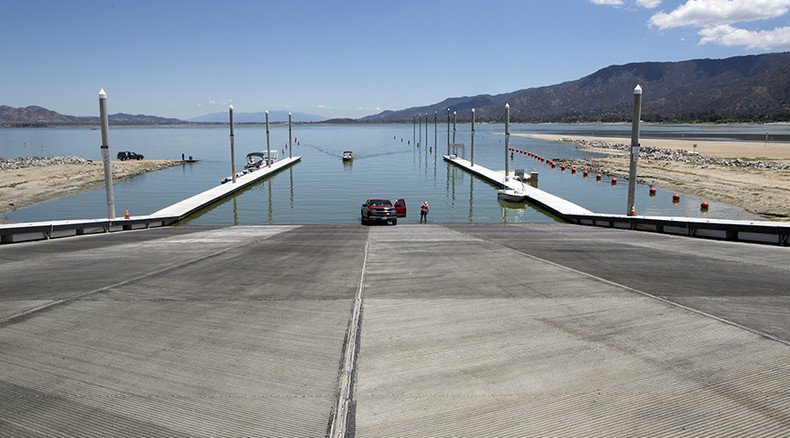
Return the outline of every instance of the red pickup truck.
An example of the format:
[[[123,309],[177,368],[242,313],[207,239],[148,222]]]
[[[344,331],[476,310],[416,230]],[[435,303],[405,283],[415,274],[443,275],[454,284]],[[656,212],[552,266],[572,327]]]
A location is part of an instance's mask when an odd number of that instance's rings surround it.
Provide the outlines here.
[[[362,204],[361,213],[361,224],[368,224],[377,221],[388,222],[393,225],[397,225],[397,217],[406,217],[406,207],[405,200],[401,198],[397,200],[394,207],[389,199],[383,198],[369,198]]]

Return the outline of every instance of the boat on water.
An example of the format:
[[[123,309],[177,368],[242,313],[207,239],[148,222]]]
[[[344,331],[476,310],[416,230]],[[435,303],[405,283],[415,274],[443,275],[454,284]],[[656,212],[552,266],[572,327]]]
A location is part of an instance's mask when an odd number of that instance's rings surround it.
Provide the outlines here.
[[[527,196],[526,192],[522,190],[510,189],[506,189],[498,190],[497,195],[498,199],[508,202],[517,203],[526,201]]]
[[[255,170],[263,166],[274,163],[279,159],[279,155],[277,150],[271,150],[269,151],[252,152],[247,154],[244,169],[247,170]]]
[[[342,160],[345,161],[349,161],[353,160],[353,152],[349,150],[345,151],[344,151],[342,155]]]
[[[272,150],[267,153],[267,151],[253,152],[247,154],[243,171],[236,173],[237,178],[266,166],[267,163],[271,164],[277,161],[279,156],[277,150]],[[223,184],[232,180],[232,177],[227,177],[219,182]]]

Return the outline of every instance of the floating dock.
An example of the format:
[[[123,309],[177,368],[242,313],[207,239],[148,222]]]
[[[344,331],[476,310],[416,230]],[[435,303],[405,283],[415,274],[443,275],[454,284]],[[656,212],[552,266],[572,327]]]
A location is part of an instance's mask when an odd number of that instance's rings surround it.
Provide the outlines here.
[[[285,158],[273,163],[268,167],[262,167],[256,170],[237,177],[235,183],[230,181],[186,199],[156,212],[150,216],[178,217],[180,221],[193,213],[214,203],[254,183],[259,180],[269,176],[294,164],[301,160],[300,156],[289,158]]]
[[[255,171],[237,177],[236,182],[228,182],[193,196],[149,215],[133,216],[127,219],[122,217],[114,219],[101,218],[91,219],[59,220],[23,223],[0,224],[0,243],[11,243],[30,240],[37,240],[88,234],[150,228],[171,225],[186,218],[195,212],[219,201],[234,193],[245,188],[258,181],[293,165],[301,160],[300,156],[285,158],[274,163],[269,167],[262,167]]]
[[[492,183],[504,188],[517,190],[525,192],[531,202],[551,212],[561,216],[570,215],[581,215],[590,214],[593,212],[564,199],[531,186],[513,178],[504,180],[504,173],[497,172],[486,168],[478,164],[474,165],[469,161],[458,157],[450,155],[451,156],[444,156],[444,160],[464,169]]]
[[[731,220],[658,216],[633,216],[610,214],[597,214],[569,201],[513,179],[504,180],[504,174],[484,167],[453,155],[444,156],[444,160],[500,187],[520,190],[526,192],[529,202],[555,214],[562,220],[573,224],[618,228],[715,239],[784,245],[790,244],[790,223],[782,222]]]

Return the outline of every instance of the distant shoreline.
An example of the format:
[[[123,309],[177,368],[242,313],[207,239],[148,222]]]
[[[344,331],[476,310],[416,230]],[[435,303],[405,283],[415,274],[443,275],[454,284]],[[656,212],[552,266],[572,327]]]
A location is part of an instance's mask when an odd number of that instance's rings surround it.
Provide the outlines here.
[[[737,122],[718,123],[685,121],[674,123],[642,122],[642,126],[783,126],[790,126],[790,122],[782,121],[777,121],[761,123]],[[413,121],[361,121],[353,119],[331,119],[323,121],[293,121],[292,125],[380,125],[411,124]],[[181,123],[165,123],[109,124],[113,128],[144,127],[160,128],[167,127],[201,127],[228,126],[230,122],[185,122]],[[0,123],[0,129],[39,128],[83,128],[90,129],[99,128],[100,124],[22,124]],[[511,121],[511,124],[546,125],[565,125],[574,126],[589,125],[612,126],[630,125],[630,122],[523,122]],[[266,122],[234,122],[234,126],[264,126]],[[488,125],[504,124],[504,121],[478,121],[476,123]],[[288,121],[271,121],[269,125],[286,125]],[[458,123],[469,123],[468,119],[463,122],[459,119]]]

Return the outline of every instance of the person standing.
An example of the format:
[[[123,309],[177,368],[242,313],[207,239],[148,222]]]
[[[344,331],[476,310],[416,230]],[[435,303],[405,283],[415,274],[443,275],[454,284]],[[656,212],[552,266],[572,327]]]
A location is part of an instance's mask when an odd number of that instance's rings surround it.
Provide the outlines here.
[[[420,223],[426,223],[427,225],[427,217],[429,210],[429,206],[427,201],[424,201],[421,206],[420,209]]]

